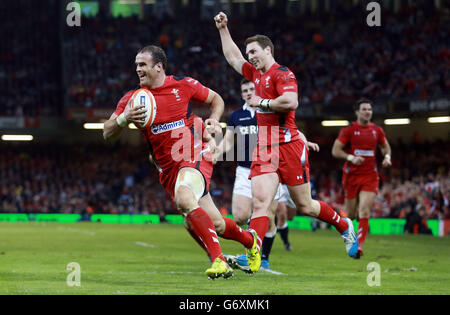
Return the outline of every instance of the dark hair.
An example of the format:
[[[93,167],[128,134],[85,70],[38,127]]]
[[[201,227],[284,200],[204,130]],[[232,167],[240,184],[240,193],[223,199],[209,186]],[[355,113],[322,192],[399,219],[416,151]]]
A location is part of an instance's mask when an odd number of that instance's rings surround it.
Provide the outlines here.
[[[249,83],[253,82],[247,79],[248,78],[243,78],[240,83],[241,86],[248,83]]]
[[[367,99],[361,99],[357,101],[354,105],[354,110],[356,111],[360,109],[360,105],[364,103],[368,103],[369,104],[373,107],[373,102],[371,100]]]
[[[247,38],[245,42],[245,46],[247,46],[249,43],[256,42],[264,49],[267,47],[270,47],[272,56],[274,56],[274,46],[272,42],[268,36],[262,35],[261,35],[258,34],[251,37]]]
[[[145,53],[149,53],[152,55],[153,61],[153,65],[155,65],[160,62],[162,63],[162,66],[164,70],[167,68],[167,64],[168,62],[167,57],[163,49],[157,46],[153,45],[149,45],[144,47],[139,50],[138,49],[138,54]]]

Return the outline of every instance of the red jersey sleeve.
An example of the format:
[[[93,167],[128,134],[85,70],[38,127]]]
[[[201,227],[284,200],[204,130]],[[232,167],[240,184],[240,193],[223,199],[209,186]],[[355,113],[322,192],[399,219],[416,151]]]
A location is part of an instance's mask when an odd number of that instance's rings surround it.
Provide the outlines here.
[[[122,114],[126,106],[134,92],[134,90],[132,90],[128,92],[119,100],[115,111],[114,114],[118,115]]]
[[[286,92],[293,92],[298,93],[298,86],[296,78],[294,74],[290,70],[285,67],[281,67],[280,70],[277,71],[277,75],[275,77],[275,83],[276,89],[279,95],[281,95]]]
[[[376,134],[378,134],[378,138],[377,141],[379,145],[383,145],[386,141],[386,136],[384,130],[380,127],[378,127],[378,131],[380,131]]]
[[[350,141],[350,134],[351,136],[350,128],[348,127],[342,128],[338,136],[337,140],[338,140],[345,145]]]
[[[256,69],[255,69],[253,65],[251,65],[247,60],[242,66],[242,67],[241,71],[243,76],[249,80],[253,82],[253,74]]]
[[[191,94],[191,98],[192,98],[202,103],[205,103],[208,97],[209,93],[209,88],[208,88],[203,85],[198,81],[192,78],[189,77],[184,80],[187,87],[190,90]]]

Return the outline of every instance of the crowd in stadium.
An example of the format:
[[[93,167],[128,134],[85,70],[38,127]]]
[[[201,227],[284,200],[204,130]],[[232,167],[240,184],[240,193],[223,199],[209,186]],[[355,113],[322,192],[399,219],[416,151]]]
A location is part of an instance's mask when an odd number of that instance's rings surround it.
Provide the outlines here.
[[[122,213],[159,214],[163,219],[165,214],[175,213],[175,207],[159,183],[157,172],[146,158],[146,148],[137,149],[122,145],[106,146],[93,145],[85,146],[55,145],[41,146],[31,145],[23,146],[3,145],[0,160],[0,207],[3,212],[42,213]],[[383,171],[382,185],[372,212],[372,217],[405,218],[412,213],[420,213],[424,218],[431,219],[450,217],[449,203],[450,191],[450,142],[426,142],[407,145],[400,143],[395,145],[392,169]],[[317,195],[323,200],[329,202],[339,210],[344,209],[342,191],[340,181],[340,164],[327,163],[329,168],[315,166],[327,164],[322,162],[330,148],[324,146],[321,151],[323,155],[311,156],[312,178]],[[234,181],[233,162],[219,162],[215,167],[210,189],[212,196],[223,213],[231,213],[231,194]],[[406,156],[415,156],[411,160]]]
[[[20,10],[22,0],[18,0],[1,10],[0,17],[9,16],[0,32],[3,40],[0,50],[0,83],[6,93],[2,92],[0,114],[11,116],[35,116],[63,114],[60,104],[67,100],[70,107],[113,107],[124,93],[137,85],[134,63],[135,52],[144,45],[157,43],[165,49],[169,58],[168,73],[190,75],[219,92],[224,98],[227,105],[239,105],[238,83],[240,78],[226,63],[221,51],[219,38],[211,17],[192,23],[189,17],[149,16],[142,22],[135,16],[129,18],[83,17],[81,27],[64,27],[61,35],[57,30],[55,10],[46,10],[38,4],[33,10]],[[353,8],[337,7],[338,12],[321,12],[290,16],[273,8],[269,11],[258,12],[258,17],[231,16],[230,26],[232,34],[241,49],[246,37],[260,32],[274,39],[276,59],[294,71],[300,83],[300,94],[304,105],[317,102],[325,103],[350,102],[368,94],[374,99],[407,97],[417,99],[441,95],[450,89],[450,51],[448,47],[450,26],[429,1],[419,1],[420,13],[415,5],[397,12],[383,11],[383,22],[380,28],[360,27],[365,21],[360,6]],[[40,29],[46,29],[45,37],[40,34]],[[66,95],[59,93],[62,84]],[[12,31],[19,36],[8,36]],[[60,68],[61,73],[52,73]],[[20,18],[21,23],[13,23]],[[43,104],[36,108],[35,103]],[[33,48],[33,54],[27,53]]]
[[[303,105],[314,103],[352,102],[363,96],[371,95],[372,99],[405,98],[420,99],[444,94],[450,87],[450,50],[445,43],[449,42],[450,26],[435,11],[425,10],[419,15],[411,7],[396,14],[389,12],[383,12],[384,24],[378,29],[357,26],[361,23],[360,7],[337,13],[338,19],[326,12],[292,17],[283,17],[283,23],[279,23],[280,15],[272,12],[263,12],[263,16],[257,16],[260,23],[252,18],[231,18],[230,29],[241,50],[245,38],[256,33],[265,34],[274,39],[276,59],[294,72],[299,80]],[[169,60],[168,73],[192,76],[221,93],[228,105],[240,104],[240,97],[237,91],[239,79],[232,68],[227,65],[220,48],[220,41],[212,19],[201,20],[196,23],[190,23],[188,17],[168,18],[161,20],[151,17],[151,23],[133,18],[103,20],[99,18],[85,19],[82,28],[65,30],[65,49],[70,55],[68,68],[73,75],[68,78],[70,106],[85,107],[113,106],[124,92],[135,87],[137,83],[134,66],[134,57],[138,48],[150,43],[161,45],[167,52]],[[108,27],[99,28],[100,24]]]
[[[0,98],[0,116],[34,117],[39,116],[56,116],[62,113],[62,100],[59,50],[58,46],[59,40],[58,28],[53,25],[58,19],[57,11],[48,9],[36,1],[32,10],[24,10],[25,5],[29,5],[30,1],[23,0],[0,2],[0,19],[2,23],[0,30],[0,37],[2,41],[0,48],[0,85],[1,89]],[[42,35],[43,29],[47,31]]]

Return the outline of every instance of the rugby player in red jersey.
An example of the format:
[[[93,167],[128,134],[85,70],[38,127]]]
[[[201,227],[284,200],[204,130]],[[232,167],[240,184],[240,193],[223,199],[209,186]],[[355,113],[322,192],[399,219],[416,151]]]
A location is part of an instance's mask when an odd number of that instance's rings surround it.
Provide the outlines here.
[[[359,246],[357,254],[354,258],[360,258],[363,253],[363,247],[369,228],[369,219],[372,206],[378,192],[379,180],[376,159],[376,154],[377,146],[379,146],[384,157],[382,164],[383,168],[391,166],[391,148],[382,128],[376,125],[371,122],[372,114],[372,102],[369,100],[360,100],[355,105],[355,112],[357,119],[350,125],[341,130],[338,137],[333,144],[332,155],[336,158],[346,160],[343,169],[342,181],[345,197],[345,207],[349,218],[354,219],[358,216],[359,220],[358,234]]]
[[[212,157],[214,146],[214,139],[207,139],[208,143],[200,142],[201,146],[196,146],[194,139],[195,120],[192,115],[190,101],[195,100],[210,106],[211,110],[210,118],[205,121],[206,126],[213,130],[221,131],[219,120],[224,108],[223,100],[221,96],[191,77],[178,77],[166,75],[167,58],[163,50],[156,46],[146,46],[139,51],[135,58],[136,71],[140,81],[140,86],[149,90],[155,98],[157,106],[157,112],[153,125],[141,131],[148,144],[151,158],[159,172],[160,182],[176,204],[178,209],[184,216],[187,225],[193,233],[204,245],[213,263],[205,272],[209,278],[216,278],[222,276],[226,278],[232,275],[233,271],[226,262],[223,256],[217,234],[225,238],[238,241],[248,248],[256,247],[256,231],[245,231],[238,227],[234,221],[222,217],[212,201],[208,190],[213,168],[211,159],[207,160],[204,156],[209,152]],[[104,139],[116,137],[128,123],[139,123],[145,116],[145,110],[141,107],[131,108],[129,102],[134,91],[129,91],[120,100],[115,111],[104,125]]]
[[[250,175],[252,181],[253,213],[249,226],[257,232],[259,237],[258,246],[267,231],[269,222],[267,210],[277,190],[279,182],[287,185],[291,196],[298,209],[302,214],[314,217],[331,224],[340,232],[345,242],[348,255],[352,257],[356,254],[358,245],[351,220],[342,218],[326,203],[311,199],[311,189],[309,181],[309,166],[307,145],[300,137],[295,120],[295,111],[298,106],[298,89],[295,75],[286,67],[279,65],[274,58],[274,47],[270,39],[263,35],[256,35],[247,39],[245,43],[246,53],[249,61],[245,60],[239,49],[232,39],[227,26],[228,20],[224,13],[220,12],[214,19],[220,35],[224,55],[228,63],[239,73],[254,83],[256,95],[249,100],[248,105],[257,109],[258,137],[258,144],[254,154]],[[247,251],[249,265],[252,270],[258,270],[260,266],[260,257],[259,252]]]

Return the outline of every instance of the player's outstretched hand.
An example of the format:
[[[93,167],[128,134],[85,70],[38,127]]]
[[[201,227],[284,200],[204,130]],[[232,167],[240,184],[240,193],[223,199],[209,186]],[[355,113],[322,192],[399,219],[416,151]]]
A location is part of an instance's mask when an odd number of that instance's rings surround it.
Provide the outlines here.
[[[307,141],[307,145],[309,149],[315,151],[315,152],[319,152],[320,150],[320,148],[318,144],[316,143],[311,142]]]
[[[227,27],[227,21],[228,23],[227,15],[225,13],[221,12],[214,17],[214,18],[216,25],[217,28],[220,29]]]

